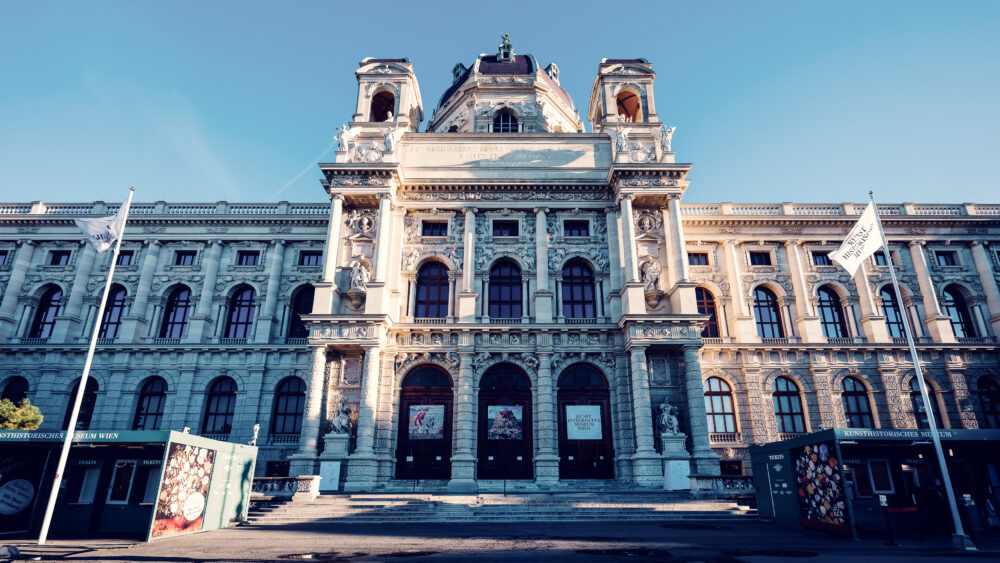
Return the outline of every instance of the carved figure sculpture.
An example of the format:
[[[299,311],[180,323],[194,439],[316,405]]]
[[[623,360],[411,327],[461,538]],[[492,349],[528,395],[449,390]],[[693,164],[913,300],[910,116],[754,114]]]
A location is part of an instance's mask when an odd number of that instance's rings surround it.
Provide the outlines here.
[[[351,290],[356,290],[365,291],[365,285],[370,279],[370,272],[365,264],[359,261],[354,263],[350,276]]]
[[[677,408],[671,405],[664,400],[658,407],[659,414],[658,421],[659,430],[661,434],[668,434],[675,435],[680,433],[679,422],[677,415]]]
[[[338,414],[331,420],[332,427],[330,431],[331,434],[351,434],[351,421],[350,417],[351,411],[351,407],[343,402],[343,398],[338,409]]]
[[[393,129],[387,128],[383,129],[383,133],[384,141],[383,141],[385,152],[389,153],[393,152],[393,136],[394,138]]]
[[[350,132],[348,127],[346,124],[339,127],[337,131],[338,131],[336,139],[338,144],[338,151],[347,151],[350,139]]]
[[[609,127],[608,132],[614,142],[615,146],[616,152],[622,152],[627,150],[628,140],[628,129],[619,127]]]
[[[648,260],[642,264],[641,269],[642,280],[645,285],[645,290],[650,291],[657,290],[659,285],[660,276],[662,269],[661,265],[656,260]]]
[[[661,148],[664,152],[671,152],[671,146],[672,138],[676,129],[675,125],[669,128],[662,124],[661,129],[661,134],[660,138]]]

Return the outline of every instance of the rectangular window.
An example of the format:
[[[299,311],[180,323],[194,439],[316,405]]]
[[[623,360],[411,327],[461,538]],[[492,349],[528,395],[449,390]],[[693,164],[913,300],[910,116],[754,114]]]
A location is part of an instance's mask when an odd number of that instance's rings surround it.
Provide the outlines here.
[[[67,485],[68,489],[67,499],[72,503],[90,504],[95,500],[97,484],[100,475],[101,467],[78,465],[74,467]]]
[[[447,222],[435,221],[422,221],[421,234],[427,237],[442,237],[447,236]]]
[[[830,257],[828,252],[812,252],[813,264],[817,266],[827,266],[832,265],[832,261]]]
[[[120,252],[117,258],[116,265],[121,266],[125,266],[133,264],[134,251],[127,250]]]
[[[956,252],[954,251],[937,251],[936,254],[937,262],[939,266],[953,266],[957,265]]]
[[[572,221],[564,221],[564,236],[569,237],[585,237],[589,236],[589,222],[584,220],[576,220]]]
[[[689,265],[698,266],[709,266],[708,252],[689,252],[688,257]]]
[[[258,265],[259,255],[259,251],[238,251],[237,265],[242,266],[254,266]]]
[[[136,504],[151,504],[155,502],[161,467],[160,464],[152,464],[150,460],[143,460],[141,466],[136,470],[132,488],[131,503]]]
[[[302,266],[317,266],[321,265],[322,257],[322,251],[301,251],[299,254],[299,259],[298,264]]]
[[[52,251],[50,255],[50,260],[49,264],[56,266],[63,266],[68,265],[71,254],[70,251]]]
[[[196,255],[196,251],[189,251],[183,250],[181,251],[176,251],[174,264],[180,266],[190,266],[194,265]]]
[[[893,494],[895,493],[888,461],[884,460],[868,460],[868,466],[871,479],[872,491],[877,494]]]
[[[0,266],[2,266],[6,264],[7,259],[9,252],[10,251],[4,250],[0,250]]]
[[[493,236],[498,237],[515,237],[519,235],[518,228],[518,221],[496,220],[493,223]]]
[[[123,504],[128,502],[131,487],[136,465],[136,460],[116,460],[113,474],[111,480],[107,501],[109,503]]]
[[[886,255],[884,251],[880,250],[875,252],[874,257],[874,261],[876,265],[883,266],[888,266],[888,260]]]
[[[756,266],[767,266],[772,265],[770,252],[750,252],[749,255],[750,260],[750,264]]]

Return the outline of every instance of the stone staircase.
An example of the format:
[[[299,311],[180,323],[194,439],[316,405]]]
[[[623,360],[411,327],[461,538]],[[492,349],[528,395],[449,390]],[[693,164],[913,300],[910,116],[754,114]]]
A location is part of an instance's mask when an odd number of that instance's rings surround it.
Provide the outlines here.
[[[258,507],[252,509],[244,526],[271,526],[306,523],[442,523],[451,522],[476,523],[618,521],[715,521],[756,518],[756,510],[731,501],[695,499],[684,493],[626,491],[601,492],[509,493],[484,493],[468,495],[393,492],[389,493],[341,494],[320,495],[315,501]]]

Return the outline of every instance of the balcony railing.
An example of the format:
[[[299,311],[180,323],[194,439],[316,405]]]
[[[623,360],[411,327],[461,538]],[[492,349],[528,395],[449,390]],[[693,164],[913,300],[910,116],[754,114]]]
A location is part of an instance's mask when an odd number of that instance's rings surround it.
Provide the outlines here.
[[[709,439],[712,444],[735,444],[741,442],[741,435],[734,432],[730,433],[709,433]]]
[[[162,345],[176,345],[180,343],[181,338],[153,338],[152,341],[153,344]]]
[[[787,440],[799,437],[804,435],[807,433],[778,433],[778,440],[780,441]]]
[[[445,324],[447,320],[446,318],[425,318],[415,317],[412,321],[416,324]]]
[[[230,437],[230,433],[205,433],[201,435],[202,437],[221,441],[229,441]]]
[[[516,318],[495,318],[491,317],[488,322],[491,324],[519,324],[523,321],[520,317]]]
[[[958,337],[957,340],[959,343],[966,344],[997,344],[997,337],[993,336],[988,336],[986,337]]]
[[[227,345],[245,345],[247,342],[247,338],[220,338],[220,344]]]
[[[774,344],[781,345],[789,343],[789,338],[762,338],[762,344]]]
[[[47,343],[48,338],[21,338],[20,341],[21,344],[32,345],[43,345]]]
[[[595,318],[564,318],[564,324],[597,324],[597,319]]]
[[[299,434],[271,434],[268,439],[268,443],[276,445],[281,444],[285,445],[290,444],[298,444],[299,440]]]

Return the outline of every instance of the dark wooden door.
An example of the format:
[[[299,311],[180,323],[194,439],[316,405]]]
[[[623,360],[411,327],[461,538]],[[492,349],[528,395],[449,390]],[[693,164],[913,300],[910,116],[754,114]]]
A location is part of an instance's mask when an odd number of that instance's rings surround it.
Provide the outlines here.
[[[530,389],[484,389],[480,391],[479,409],[478,462],[478,479],[529,479],[533,477],[531,396]]]
[[[438,390],[423,390],[406,388],[401,392],[398,433],[396,477],[400,479],[448,479],[451,475],[452,414],[453,398],[451,392]]]
[[[610,418],[609,397],[607,390],[586,390],[572,388],[565,390],[560,390],[558,396],[560,479],[609,479],[614,477],[613,461],[614,457]],[[574,421],[571,429],[568,423],[568,414],[572,414]]]

